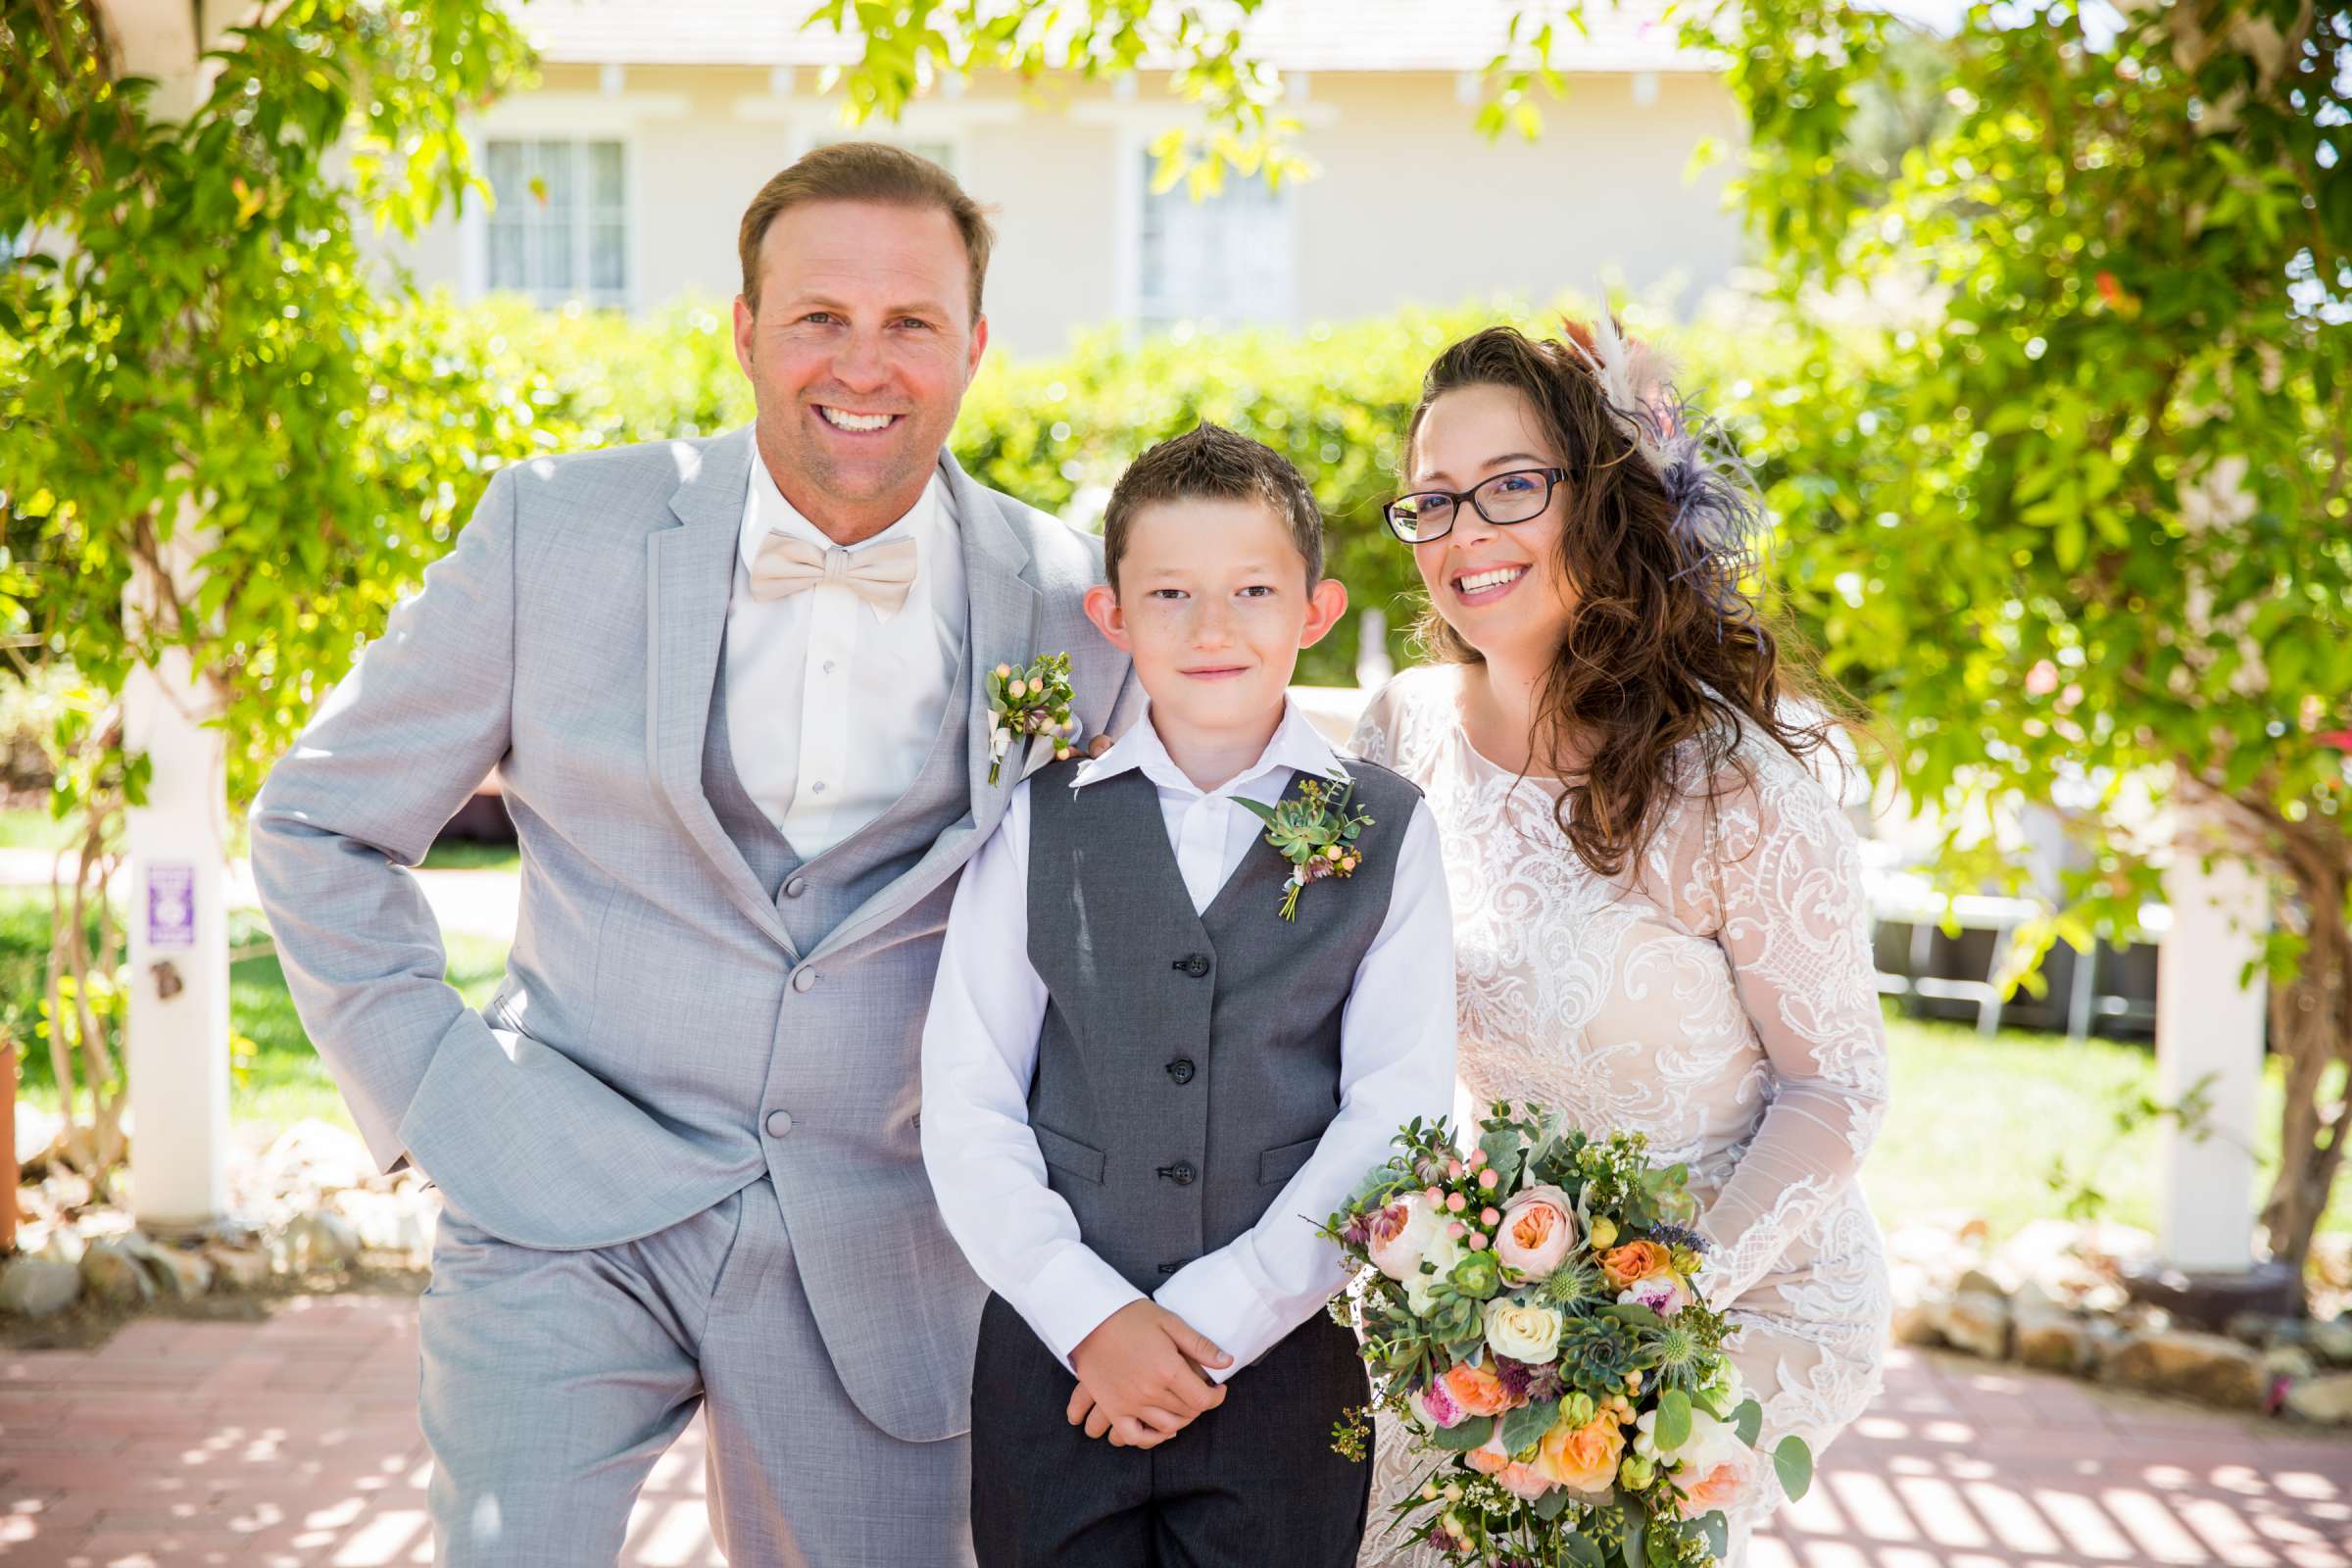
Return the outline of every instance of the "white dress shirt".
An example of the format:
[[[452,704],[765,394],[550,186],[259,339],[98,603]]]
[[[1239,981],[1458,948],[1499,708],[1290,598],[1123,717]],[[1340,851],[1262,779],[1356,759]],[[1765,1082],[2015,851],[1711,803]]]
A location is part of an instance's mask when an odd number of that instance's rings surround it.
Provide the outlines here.
[[[906,538],[917,544],[917,573],[905,605],[887,616],[845,586],[823,585],[764,602],[752,596],[750,568],[771,528],[826,551],[837,547],[784,499],[763,462],[754,453],[729,609],[724,652],[728,739],[737,775],[747,794],[804,859],[812,859],[877,818],[912,785],[934,746],[956,681],[968,624],[968,601],[958,522],[936,472],[910,512],[850,553]]]
[[[1052,1191],[1026,1109],[1049,994],[1028,958],[1028,858],[1032,779],[1018,786],[997,832],[966,868],[953,906],[923,1044],[921,1144],[945,1221],[977,1272],[1062,1360],[1103,1320],[1142,1295],[1084,1244],[1069,1205]],[[1181,1268],[1152,1297],[1229,1353],[1234,1366],[1209,1373],[1219,1382],[1255,1360],[1321,1308],[1348,1280],[1337,1246],[1316,1234],[1412,1117],[1446,1115],[1453,1095],[1455,1015],[1452,930],[1437,829],[1427,805],[1418,803],[1400,834],[1380,823],[1361,842],[1367,856],[1396,856],[1389,910],[1356,971],[1342,1021],[1341,1106],[1316,1150],[1247,1234]],[[1274,855],[1261,821],[1235,801],[1277,802],[1297,771],[1345,778],[1342,761],[1294,705],[1255,763],[1214,791],[1199,790],[1173,762],[1146,711],[1118,743],[1075,772],[1070,789],[1138,769],[1155,785],[1167,832],[1196,913],[1205,908],[1247,854]],[[1306,887],[1302,899],[1350,897],[1350,881],[1332,878]],[[1280,914],[1268,899],[1269,936]]]

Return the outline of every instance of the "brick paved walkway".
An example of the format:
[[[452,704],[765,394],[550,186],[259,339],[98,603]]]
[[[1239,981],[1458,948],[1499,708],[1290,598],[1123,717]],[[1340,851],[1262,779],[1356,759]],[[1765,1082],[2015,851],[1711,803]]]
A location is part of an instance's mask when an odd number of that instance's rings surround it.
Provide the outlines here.
[[[415,1418],[416,1312],[412,1299],[357,1296],[293,1299],[266,1323],[133,1323],[98,1351],[0,1352],[0,1560],[45,1568],[353,1568],[430,1561],[422,1495],[428,1465]],[[2111,1564],[2222,1564],[2231,1568],[2352,1568],[2352,1441],[2096,1392],[2061,1379],[2018,1375],[1959,1358],[1899,1352],[1880,1405],[1828,1455],[1821,1484],[1757,1544],[1752,1568],[2096,1568]],[[720,1564],[705,1528],[700,1424],[658,1465],[634,1520],[625,1561],[632,1566]]]

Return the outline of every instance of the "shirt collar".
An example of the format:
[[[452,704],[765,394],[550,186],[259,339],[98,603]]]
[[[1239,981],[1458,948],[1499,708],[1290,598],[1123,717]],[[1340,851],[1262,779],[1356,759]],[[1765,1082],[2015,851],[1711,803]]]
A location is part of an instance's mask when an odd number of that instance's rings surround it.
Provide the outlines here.
[[[755,566],[760,546],[771,529],[825,551],[836,547],[835,543],[800,513],[782,494],[755,445],[738,554],[747,571]],[[932,566],[940,545],[939,532],[946,511],[943,482],[936,468],[913,507],[881,533],[848,548],[853,554],[873,545],[900,539],[913,539],[918,545],[917,579]]]
[[[1100,757],[1087,761],[1076,770],[1071,785],[1074,790],[1132,770],[1141,771],[1155,785],[1196,796],[1229,796],[1246,792],[1243,787],[1278,770],[1290,770],[1345,782],[1350,778],[1340,758],[1300,709],[1286,697],[1284,717],[1255,762],[1213,790],[1201,791],[1174,761],[1152,724],[1150,701],[1125,734]]]

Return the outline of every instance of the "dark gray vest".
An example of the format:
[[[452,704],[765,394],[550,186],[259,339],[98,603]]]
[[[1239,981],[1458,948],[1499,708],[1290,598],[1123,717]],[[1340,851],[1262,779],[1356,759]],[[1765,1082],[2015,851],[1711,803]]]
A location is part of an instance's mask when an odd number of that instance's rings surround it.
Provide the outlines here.
[[[702,783],[714,814],[775,905],[799,954],[808,955],[840,923],[916,863],[938,836],[969,811],[968,746],[972,690],[968,657],[964,660],[926,761],[913,784],[878,818],[813,859],[805,861],[745,791],[732,761],[726,712],[727,679],[723,641],[706,732]]]
[[[1295,923],[1278,915],[1289,862],[1258,838],[1204,912],[1196,915],[1171,848],[1153,783],[1133,771],[1072,791],[1076,760],[1044,769],[1030,783],[1029,958],[1050,993],[1028,1110],[1053,1190],[1070,1203],[1088,1247],[1146,1294],[1190,1260],[1229,1244],[1254,1224],[1314,1149],[1340,1106],[1341,1018],[1358,965],[1389,913],[1395,859],[1419,792],[1396,773],[1348,758],[1354,802],[1374,818],[1360,839],[1364,862],[1351,877],[1314,882],[1301,892]]]

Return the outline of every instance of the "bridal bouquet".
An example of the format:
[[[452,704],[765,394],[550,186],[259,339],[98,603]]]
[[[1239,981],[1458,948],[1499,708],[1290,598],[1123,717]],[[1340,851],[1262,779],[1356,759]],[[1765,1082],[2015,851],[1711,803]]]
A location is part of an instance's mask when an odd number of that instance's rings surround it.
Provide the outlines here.
[[[1639,1133],[1596,1139],[1558,1126],[1536,1105],[1503,1105],[1482,1122],[1476,1147],[1460,1152],[1446,1122],[1405,1127],[1394,1154],[1325,1227],[1365,1274],[1358,1292],[1334,1302],[1335,1315],[1357,1322],[1376,1390],[1373,1407],[1348,1413],[1335,1434],[1340,1451],[1361,1458],[1371,1409],[1385,1407],[1402,1421],[1427,1471],[1394,1505],[1392,1525],[1466,1563],[1504,1568],[1706,1568],[1727,1549],[1727,1509],[1760,1482],[1760,1410],[1720,1347],[1729,1326],[1691,1285],[1704,1250],[1683,1167],[1652,1168]],[[1793,1499],[1810,1484],[1811,1453],[1791,1436],[1771,1455],[1783,1490]]]

